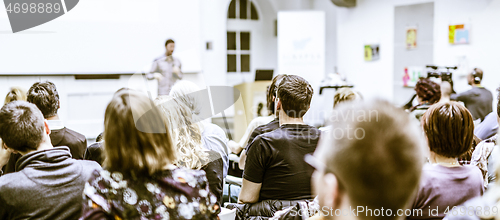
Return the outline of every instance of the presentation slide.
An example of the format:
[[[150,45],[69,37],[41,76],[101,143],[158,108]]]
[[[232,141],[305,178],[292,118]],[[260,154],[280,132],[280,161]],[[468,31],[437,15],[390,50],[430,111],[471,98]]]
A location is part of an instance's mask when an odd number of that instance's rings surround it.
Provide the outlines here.
[[[135,73],[141,71],[148,71],[153,60],[165,53],[165,41],[170,38],[175,39],[176,45],[174,55],[181,59],[183,72],[201,72],[201,52],[203,48],[200,31],[201,19],[199,13],[200,7],[198,1],[150,0],[51,0],[52,4],[33,7],[29,4],[15,3],[17,1],[5,0],[5,7],[0,7],[0,74],[17,74],[21,73],[36,74],[90,74]],[[16,29],[23,28],[22,20],[15,17],[21,13],[29,14],[31,10],[43,10],[50,11],[56,18],[46,23],[15,33]],[[176,8],[168,7],[174,1]]]

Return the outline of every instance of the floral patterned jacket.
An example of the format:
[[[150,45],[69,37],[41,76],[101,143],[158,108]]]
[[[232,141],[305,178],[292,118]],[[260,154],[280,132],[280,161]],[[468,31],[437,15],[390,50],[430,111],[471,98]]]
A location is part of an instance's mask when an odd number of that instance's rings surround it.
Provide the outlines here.
[[[83,216],[79,219],[111,219],[115,220],[130,219],[217,219],[217,214],[220,210],[216,203],[216,197],[209,192],[209,185],[206,177],[203,171],[180,168],[177,168],[163,171],[149,178],[138,178],[134,180],[126,180],[121,172],[98,171],[94,171],[93,175],[86,184],[83,194],[84,199],[83,204]]]

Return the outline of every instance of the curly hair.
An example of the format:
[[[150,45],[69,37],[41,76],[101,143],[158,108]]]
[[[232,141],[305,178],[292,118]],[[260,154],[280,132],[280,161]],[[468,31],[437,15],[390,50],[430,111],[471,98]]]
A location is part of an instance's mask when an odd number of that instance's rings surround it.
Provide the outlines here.
[[[418,81],[415,87],[415,90],[417,94],[424,102],[428,102],[429,104],[433,104],[437,102],[441,99],[441,90],[440,85],[434,82],[427,78],[423,78]]]
[[[192,169],[201,169],[205,164],[208,159],[208,153],[204,151],[201,138],[201,129],[198,123],[195,123],[193,119],[193,115],[190,108],[184,104],[181,100],[176,99],[169,96],[159,96],[155,101],[155,105],[163,112],[169,132],[172,135],[174,144],[177,148],[177,158],[176,165],[186,167]]]

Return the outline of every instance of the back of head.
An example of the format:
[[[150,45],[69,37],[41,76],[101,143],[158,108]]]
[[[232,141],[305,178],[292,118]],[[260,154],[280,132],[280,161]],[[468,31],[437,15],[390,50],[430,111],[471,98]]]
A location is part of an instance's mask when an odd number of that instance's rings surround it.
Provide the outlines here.
[[[434,82],[427,78],[423,78],[418,81],[415,87],[415,90],[419,98],[421,98],[423,102],[428,102],[429,104],[433,104],[437,102],[441,99],[441,92],[440,85]]]
[[[282,80],[286,75],[287,74],[279,74],[274,77],[266,93],[267,97],[267,109],[273,114],[275,114],[275,102],[273,101],[273,97],[275,97],[277,92],[278,87]]]
[[[309,108],[310,104],[313,94],[313,88],[306,80],[299,76],[295,75],[285,75],[278,87],[278,98],[280,99],[282,107],[287,116],[294,118],[299,118],[303,117]]]
[[[6,104],[13,101],[26,101],[26,91],[19,87],[11,87],[10,91],[7,94],[5,99],[4,104]]]
[[[199,124],[195,123],[190,109],[179,99],[166,96],[160,96],[154,101],[157,108],[161,110],[165,117],[165,122],[169,128],[169,132],[172,136],[172,139],[178,155],[176,164],[193,169],[199,169],[204,165],[204,161],[207,159],[208,155],[203,148],[201,138],[201,130]]]
[[[163,117],[160,111],[153,105],[151,100],[145,95],[137,91],[131,90],[127,90],[116,93],[107,107],[105,112],[104,133],[104,145],[106,158],[104,162],[104,166],[113,171],[119,171],[126,175],[151,175],[158,171],[162,170],[166,165],[173,162],[176,158],[175,149],[172,143],[169,132],[164,123]]]
[[[184,103],[184,105],[188,106],[194,114],[199,114],[201,110],[201,106],[199,101],[197,99],[197,95],[194,93],[201,90],[200,89],[195,83],[185,80],[181,80],[176,82],[174,86],[172,88],[170,94],[170,96]]]
[[[440,87],[441,93],[441,97],[450,97],[453,91],[450,82],[446,81],[442,81],[444,82],[441,82]]]
[[[405,208],[412,196],[418,184],[424,160],[421,139],[418,135],[418,125],[402,110],[385,101],[373,101],[341,104],[329,119],[329,124],[333,125],[333,129],[324,134],[315,154],[336,177],[339,183],[340,194],[346,193],[352,207],[365,206],[369,209],[391,209],[394,213],[397,209]],[[363,219],[374,217],[361,215],[357,217]],[[340,115],[351,115],[348,117],[337,117]]]
[[[343,102],[352,101],[356,100],[361,99],[361,97],[358,93],[353,90],[349,88],[342,88],[338,90],[337,91],[334,96],[334,107]]]
[[[431,151],[439,155],[451,158],[456,158],[467,152],[472,145],[474,128],[473,118],[467,108],[457,102],[449,102],[445,103],[439,103],[434,105],[426,111],[422,118],[422,125],[427,138],[429,147]]]
[[[59,106],[59,96],[55,84],[49,81],[44,82],[37,82],[32,85],[28,91],[27,96],[27,101],[36,105],[40,110],[45,118],[49,118],[57,115],[57,113]]]
[[[8,147],[14,150],[25,153],[31,151],[37,150],[39,145],[43,141],[44,129],[45,129],[43,116],[39,109],[33,104],[23,101],[15,101],[5,104],[0,111],[0,137],[7,146]]]
[[[472,76],[472,78],[475,84],[480,84],[483,78],[483,73],[482,69],[478,68],[474,68],[471,74]]]

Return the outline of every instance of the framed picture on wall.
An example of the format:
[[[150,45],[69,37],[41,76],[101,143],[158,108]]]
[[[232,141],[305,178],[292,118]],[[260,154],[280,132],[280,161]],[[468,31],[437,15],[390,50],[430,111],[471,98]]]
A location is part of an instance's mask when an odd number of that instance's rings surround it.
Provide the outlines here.
[[[364,57],[365,61],[375,61],[380,59],[380,49],[379,44],[374,44],[372,45],[365,45],[364,48]]]
[[[417,48],[417,27],[408,27],[406,30],[406,49],[410,50],[413,49]]]
[[[469,44],[470,42],[470,25],[466,24],[458,24],[456,25],[449,25],[449,43],[453,45],[460,44]]]

